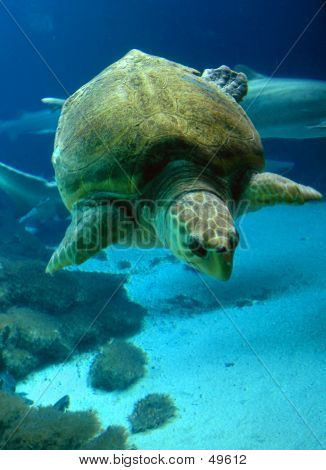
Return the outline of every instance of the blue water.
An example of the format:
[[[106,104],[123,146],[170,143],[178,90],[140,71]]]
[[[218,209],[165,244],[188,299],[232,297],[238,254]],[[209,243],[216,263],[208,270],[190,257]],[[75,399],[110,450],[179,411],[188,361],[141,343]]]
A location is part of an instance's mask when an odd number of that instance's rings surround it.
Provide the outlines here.
[[[150,363],[146,377],[129,390],[113,393],[94,391],[87,380],[87,371],[98,346],[62,368],[48,364],[18,382],[17,389],[26,392],[36,404],[47,405],[66,394],[71,395],[71,411],[96,409],[104,428],[113,423],[126,425],[134,403],[148,393],[168,393],[176,400],[178,416],[163,428],[130,439],[140,448],[211,449],[215,448],[316,449],[324,447],[326,442],[325,381],[325,331],[324,314],[326,306],[326,210],[323,202],[302,207],[269,208],[248,216],[242,226],[249,244],[237,253],[232,281],[224,285],[207,277],[202,278],[172,260],[164,250],[149,252],[108,250],[108,260],[90,260],[82,269],[89,272],[131,273],[124,286],[131,299],[145,308],[148,312],[143,329],[130,339],[146,351]],[[266,75],[326,80],[326,67],[323,46],[326,42],[326,8],[320,9],[323,2],[315,0],[300,2],[281,0],[263,2],[256,0],[225,2],[218,0],[189,1],[175,0],[95,0],[88,2],[81,0],[4,0],[0,5],[0,21],[1,93],[0,122],[18,118],[23,112],[43,110],[40,98],[47,96],[65,98],[111,63],[135,48],[202,70],[225,64],[231,67],[241,62]],[[267,158],[294,162],[294,167],[287,176],[326,193],[326,138],[301,140],[265,140],[264,145]],[[0,161],[26,172],[53,179],[51,157],[54,135],[21,134],[15,140],[0,132]],[[40,243],[53,245],[59,242],[66,221],[33,234]],[[14,205],[8,196],[0,193],[1,210],[14,214]],[[63,378],[43,393],[45,383],[61,372]],[[110,416],[106,408],[108,403],[116,410]]]

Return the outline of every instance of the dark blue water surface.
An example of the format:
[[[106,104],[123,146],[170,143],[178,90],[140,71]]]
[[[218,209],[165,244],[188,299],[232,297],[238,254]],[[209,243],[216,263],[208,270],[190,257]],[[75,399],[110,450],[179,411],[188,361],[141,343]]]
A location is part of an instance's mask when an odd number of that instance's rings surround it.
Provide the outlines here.
[[[15,117],[22,111],[40,109],[39,99],[44,96],[65,96],[65,90],[70,94],[109,64],[119,58],[133,47],[201,69],[216,66],[222,63],[232,66],[238,63],[244,63],[266,74],[271,74],[277,69],[276,76],[304,77],[326,79],[325,55],[321,45],[326,43],[326,8],[314,17],[322,4],[321,0],[308,0],[300,2],[292,0],[280,0],[264,2],[257,0],[223,2],[219,0],[122,0],[118,2],[107,0],[41,0],[5,0],[0,7],[0,22],[1,98],[0,119]],[[0,136],[0,159],[22,169],[47,176],[53,175],[50,160],[54,136],[39,137],[24,135],[13,143]],[[305,181],[318,186],[325,185],[325,180],[321,182],[320,169],[325,169],[326,139],[321,139],[314,141],[275,141],[265,143],[267,152],[285,159],[296,159],[295,177],[305,174]]]

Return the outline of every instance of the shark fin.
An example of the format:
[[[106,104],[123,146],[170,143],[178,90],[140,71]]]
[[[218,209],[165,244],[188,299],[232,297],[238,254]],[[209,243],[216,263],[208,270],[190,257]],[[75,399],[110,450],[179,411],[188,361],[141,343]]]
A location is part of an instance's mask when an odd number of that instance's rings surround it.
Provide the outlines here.
[[[42,129],[42,130],[31,132],[31,134],[38,135],[43,135],[54,134],[56,132],[55,129]]]
[[[252,80],[259,79],[267,78],[265,75],[257,72],[253,69],[248,66],[241,64],[239,64],[234,67],[234,68],[237,72],[241,72],[245,74],[246,75],[248,80]]]
[[[41,99],[41,102],[46,105],[50,107],[53,111],[60,109],[61,109],[65,101],[64,99],[54,98],[50,97],[46,97]]]
[[[315,125],[307,126],[309,129],[326,129],[326,119],[325,121],[321,121],[321,122]]]

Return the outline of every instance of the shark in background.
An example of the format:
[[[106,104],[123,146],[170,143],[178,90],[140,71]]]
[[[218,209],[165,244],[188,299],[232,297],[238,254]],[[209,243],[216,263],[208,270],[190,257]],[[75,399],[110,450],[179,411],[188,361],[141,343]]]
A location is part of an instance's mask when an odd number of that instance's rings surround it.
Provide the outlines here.
[[[62,106],[65,100],[57,98],[43,98],[41,101],[49,107],[49,109],[29,112],[23,112],[20,116],[15,119],[7,120],[0,120],[0,134],[6,134],[10,140],[14,140],[23,134],[35,134],[37,135],[54,134],[56,130]]]
[[[271,78],[258,73],[246,66],[240,65],[235,68],[245,73],[249,80],[249,92],[241,104],[247,112],[263,139],[277,138],[296,139],[317,138],[326,137],[326,82],[316,80],[281,78]],[[62,202],[55,181],[51,182],[39,177],[26,173],[0,162],[0,189],[6,193],[14,204],[17,218],[23,223],[27,224],[34,221],[45,223],[49,220],[66,218],[69,214]],[[17,120],[0,121],[0,133],[7,133],[12,140],[24,133],[43,134],[55,133],[62,106],[66,100],[57,98],[43,98],[41,102],[50,108],[33,112],[25,112]],[[293,167],[295,163],[282,160],[274,160],[266,159],[266,171],[287,174]]]
[[[249,90],[247,95],[241,103],[263,139],[313,139],[326,137],[326,81],[310,79],[280,78],[273,78],[263,75],[244,65],[239,65],[234,68],[246,74],[249,81]],[[7,134],[12,141],[20,135],[28,133],[33,134],[55,134],[61,110],[65,100],[57,98],[42,98],[42,102],[51,108],[32,112],[24,112],[19,118],[6,121],[0,121],[0,134]]]
[[[49,181],[41,177],[24,172],[8,165],[4,163],[0,162],[0,191],[3,191],[7,195],[14,205],[16,217],[22,223],[26,226],[45,224],[49,221],[58,220],[64,220],[70,215],[62,201],[55,181]],[[266,160],[265,171],[277,172],[283,174],[290,172],[294,165],[292,162],[272,160]]]
[[[24,172],[0,162],[0,190],[7,194],[14,205],[16,217],[23,223],[29,225],[34,223],[43,224],[50,220],[59,219],[65,219],[69,214],[62,201],[55,182]]]
[[[270,78],[255,71],[245,65],[239,65],[234,68],[246,74],[249,81],[249,90],[247,95],[241,103],[263,139],[279,138],[284,139],[305,139],[326,138],[326,81],[307,79],[283,78]]]

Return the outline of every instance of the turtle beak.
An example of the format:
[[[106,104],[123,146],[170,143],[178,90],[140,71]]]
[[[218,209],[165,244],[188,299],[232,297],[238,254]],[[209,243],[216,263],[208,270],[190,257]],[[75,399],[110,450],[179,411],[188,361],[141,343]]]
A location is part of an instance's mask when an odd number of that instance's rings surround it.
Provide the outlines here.
[[[233,267],[233,263],[234,251],[230,251],[222,254],[218,254],[218,259],[215,265],[219,267],[216,269],[216,273],[214,277],[216,277],[222,281],[226,281],[230,279],[232,272]]]
[[[191,260],[191,264],[200,271],[221,281],[226,281],[230,279],[232,273],[233,265],[234,250],[223,253],[218,253],[214,251],[209,251],[207,255],[204,260],[199,259],[197,260]]]
[[[222,281],[226,281],[230,279],[232,272],[233,267],[233,263],[234,251],[230,251],[225,253],[211,253],[207,265],[209,271],[208,274]]]

